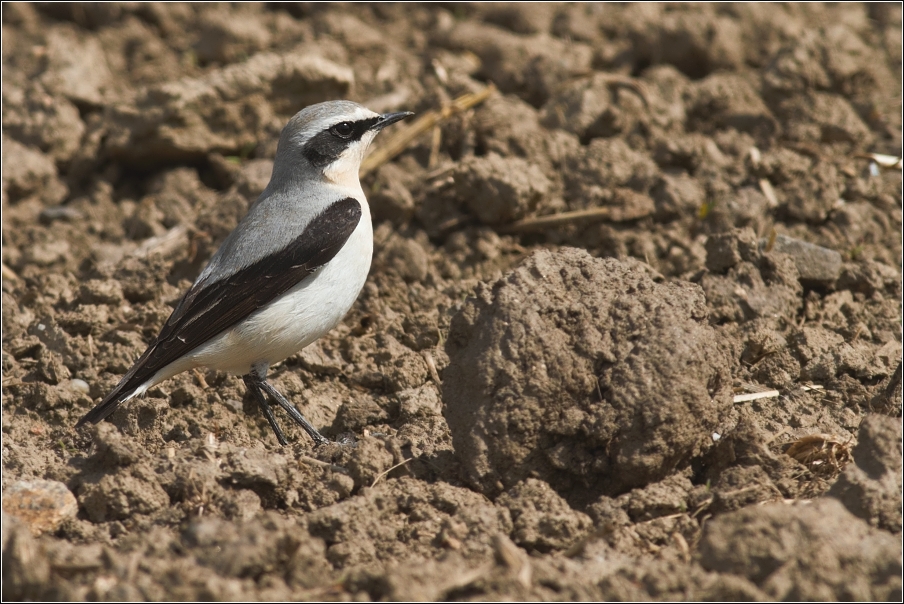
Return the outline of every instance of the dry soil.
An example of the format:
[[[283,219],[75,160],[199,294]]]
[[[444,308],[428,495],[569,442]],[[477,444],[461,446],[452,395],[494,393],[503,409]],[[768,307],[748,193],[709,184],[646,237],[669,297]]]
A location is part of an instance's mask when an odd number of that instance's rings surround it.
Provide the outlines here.
[[[4,4],[2,16],[2,341],[3,599],[594,600],[902,599],[901,172],[872,161],[867,153],[902,155],[902,13],[900,4],[774,5],[407,5]],[[374,214],[375,256],[368,283],[345,321],[325,338],[276,367],[271,379],[324,434],[346,443],[318,447],[280,414],[291,443],[281,448],[238,377],[200,370],[177,376],[127,404],[101,425],[76,432],[74,425],[126,372],[216,248],[267,184],[279,131],[291,115],[312,102],[349,97],[379,111],[429,111],[491,84],[497,88],[484,103],[450,118],[363,179]],[[736,402],[737,396],[770,390],[779,396]],[[567,219],[534,225],[536,218],[559,214]]]

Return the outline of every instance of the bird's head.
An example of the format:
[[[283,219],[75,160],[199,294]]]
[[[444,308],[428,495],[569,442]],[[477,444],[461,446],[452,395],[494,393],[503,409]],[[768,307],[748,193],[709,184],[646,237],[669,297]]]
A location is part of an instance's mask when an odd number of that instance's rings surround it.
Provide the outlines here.
[[[274,167],[274,176],[278,169],[306,169],[320,174],[329,181],[341,185],[350,185],[358,183],[358,172],[366,150],[378,132],[385,127],[409,116],[411,112],[379,114],[351,101],[330,101],[308,106],[291,118],[281,135]]]

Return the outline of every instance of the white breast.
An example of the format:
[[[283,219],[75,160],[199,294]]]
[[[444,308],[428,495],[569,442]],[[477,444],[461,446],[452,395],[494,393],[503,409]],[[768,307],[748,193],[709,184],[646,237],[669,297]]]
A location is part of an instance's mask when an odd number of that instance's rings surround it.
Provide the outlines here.
[[[365,202],[360,222],[344,246],[330,262],[267,306],[257,311],[229,331],[198,348],[190,355],[195,364],[243,375],[253,366],[262,363],[272,364],[283,360],[323,336],[340,322],[356,300],[366,280],[372,259],[373,241],[371,217]]]
[[[190,368],[203,366],[240,375],[247,374],[253,366],[270,365],[281,361],[323,336],[339,323],[354,303],[366,280],[371,263],[373,247],[372,224],[368,204],[363,202],[360,222],[340,251],[324,266],[268,305],[255,312],[234,327],[200,346],[190,353],[161,370],[134,394],[140,394],[153,385]]]

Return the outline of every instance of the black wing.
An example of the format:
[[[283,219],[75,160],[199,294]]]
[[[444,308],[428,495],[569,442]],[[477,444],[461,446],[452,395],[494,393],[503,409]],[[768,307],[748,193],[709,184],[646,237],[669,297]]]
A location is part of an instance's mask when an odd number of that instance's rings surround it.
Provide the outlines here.
[[[361,217],[361,204],[353,198],[346,198],[331,205],[313,220],[299,237],[286,247],[240,270],[231,276],[212,283],[198,281],[187,291],[155,339],[113,390],[76,424],[76,428],[88,422],[97,423],[111,414],[126,397],[160,370],[202,344],[236,324],[284,293],[331,260],[343,246],[357,226]]]

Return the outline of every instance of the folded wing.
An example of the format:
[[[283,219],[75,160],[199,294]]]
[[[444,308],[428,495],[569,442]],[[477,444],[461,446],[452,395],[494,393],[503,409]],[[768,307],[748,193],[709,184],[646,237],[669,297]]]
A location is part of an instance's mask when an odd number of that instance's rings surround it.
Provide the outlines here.
[[[113,390],[77,423],[77,427],[89,422],[98,423],[108,416],[137,389],[163,368],[246,318],[286,292],[331,260],[343,246],[358,225],[362,214],[360,203],[352,198],[346,198],[332,204],[312,220],[301,235],[284,248],[214,282],[201,278],[187,291],[157,336]]]

